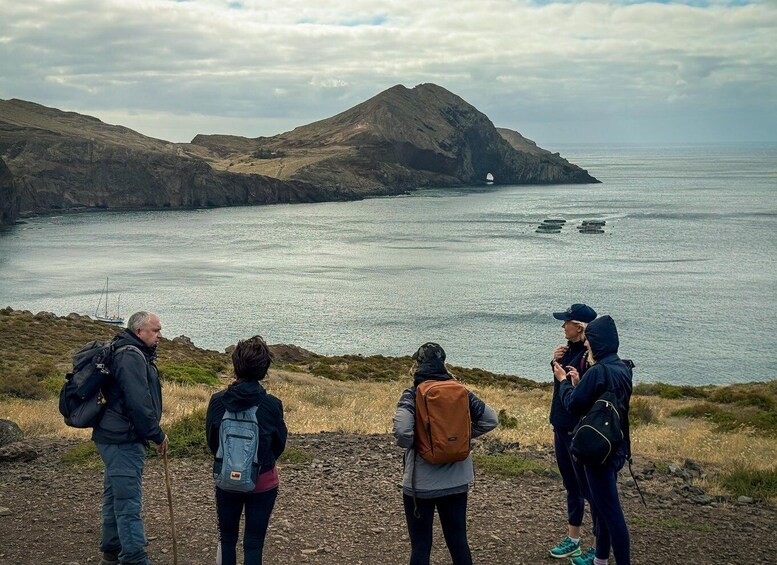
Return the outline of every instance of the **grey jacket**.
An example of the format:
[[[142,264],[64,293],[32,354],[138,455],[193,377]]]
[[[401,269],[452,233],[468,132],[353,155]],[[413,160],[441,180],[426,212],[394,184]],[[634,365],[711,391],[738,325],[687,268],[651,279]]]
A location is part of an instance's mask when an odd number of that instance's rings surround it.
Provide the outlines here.
[[[468,491],[469,482],[474,481],[474,472],[471,453],[465,460],[453,463],[436,465],[428,463],[421,457],[416,455],[414,447],[415,407],[416,386],[404,390],[398,403],[393,422],[393,431],[398,445],[406,449],[404,458],[403,490],[406,495],[415,495],[419,498],[434,498]],[[497,413],[470,391],[469,396],[473,439],[494,429],[498,423]],[[413,473],[415,469],[415,485],[413,485]]]
[[[100,421],[93,429],[92,440],[98,443],[113,444],[140,442],[146,444],[150,441],[160,445],[165,435],[160,426],[162,410],[162,398],[160,378],[154,362],[156,358],[156,350],[148,347],[134,334],[125,330],[116,336],[112,342],[116,350],[111,363],[111,376],[103,387],[103,393],[107,402],[106,410]]]

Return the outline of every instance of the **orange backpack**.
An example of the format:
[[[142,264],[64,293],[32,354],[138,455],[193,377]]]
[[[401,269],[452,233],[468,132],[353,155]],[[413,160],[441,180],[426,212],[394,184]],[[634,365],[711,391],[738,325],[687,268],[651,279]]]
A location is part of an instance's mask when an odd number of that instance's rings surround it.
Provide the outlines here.
[[[415,451],[427,462],[433,464],[450,463],[466,459],[470,453],[471,425],[468,390],[460,383],[453,380],[439,381],[429,380],[418,384],[416,392],[415,436]]]

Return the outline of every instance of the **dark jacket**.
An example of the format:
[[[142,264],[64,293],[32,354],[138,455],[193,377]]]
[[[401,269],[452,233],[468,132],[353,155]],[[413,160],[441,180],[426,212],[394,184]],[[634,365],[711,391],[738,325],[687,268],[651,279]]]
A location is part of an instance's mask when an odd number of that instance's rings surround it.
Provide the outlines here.
[[[559,393],[564,406],[571,414],[581,417],[588,411],[605,390],[612,390],[618,399],[624,420],[624,432],[626,439],[610,462],[618,468],[621,467],[630,451],[630,441],[628,421],[629,406],[632,389],[632,369],[617,356],[619,341],[615,324],[610,316],[603,316],[588,324],[585,333],[593,354],[596,364],[589,368],[575,388],[567,381],[561,381]]]
[[[147,445],[150,440],[159,445],[163,440],[165,435],[160,426],[162,407],[161,385],[158,371],[155,365],[156,349],[148,347],[143,341],[132,332],[124,330],[113,339],[114,352],[111,364],[111,376],[103,387],[103,393],[107,403],[106,410],[100,421],[93,429],[92,440],[98,443],[115,444],[141,442]]]
[[[258,453],[260,466],[259,473],[267,471],[273,468],[277,459],[285,449],[288,431],[283,418],[283,409],[282,402],[276,397],[267,393],[258,381],[236,381],[224,390],[212,395],[207,409],[205,429],[208,446],[215,457],[219,447],[219,430],[222,419],[227,409],[234,412],[244,410],[250,407],[259,405],[257,412],[257,420],[262,433],[258,448]],[[214,472],[218,471],[214,460]]]
[[[549,419],[550,423],[559,431],[564,432],[571,432],[575,427],[579,421],[580,417],[569,413],[565,408],[560,397],[560,382],[554,379],[554,388]],[[567,366],[573,366],[577,369],[580,376],[582,377],[588,368],[586,356],[587,351],[584,345],[584,340],[576,342],[568,341],[567,345],[568,349],[558,361],[561,366],[566,369]]]

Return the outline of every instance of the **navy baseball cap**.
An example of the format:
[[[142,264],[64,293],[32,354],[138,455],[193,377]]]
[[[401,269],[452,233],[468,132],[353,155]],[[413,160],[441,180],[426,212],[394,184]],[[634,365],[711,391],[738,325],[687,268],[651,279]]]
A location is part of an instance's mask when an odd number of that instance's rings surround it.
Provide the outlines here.
[[[559,320],[567,321],[568,320],[572,320],[586,323],[589,323],[597,318],[597,313],[590,307],[584,304],[572,304],[566,311],[553,313],[553,317]]]

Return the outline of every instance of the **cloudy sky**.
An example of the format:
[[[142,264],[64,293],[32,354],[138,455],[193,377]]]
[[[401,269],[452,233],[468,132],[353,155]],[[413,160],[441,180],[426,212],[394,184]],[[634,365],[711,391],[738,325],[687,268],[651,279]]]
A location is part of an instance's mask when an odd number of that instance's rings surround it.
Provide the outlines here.
[[[777,141],[777,0],[284,0],[280,1],[252,0],[0,0],[0,99],[26,99],[57,108],[94,115],[107,122],[125,125],[147,135],[174,141],[189,141],[196,133],[225,133],[249,136],[271,135],[338,113],[394,85],[433,82],[453,91],[488,115],[496,125],[511,128],[547,147],[560,143]]]

